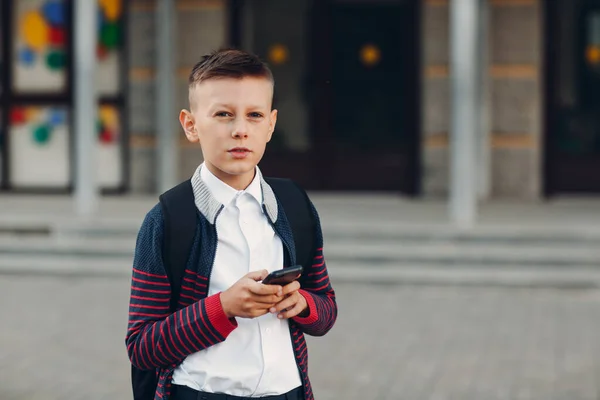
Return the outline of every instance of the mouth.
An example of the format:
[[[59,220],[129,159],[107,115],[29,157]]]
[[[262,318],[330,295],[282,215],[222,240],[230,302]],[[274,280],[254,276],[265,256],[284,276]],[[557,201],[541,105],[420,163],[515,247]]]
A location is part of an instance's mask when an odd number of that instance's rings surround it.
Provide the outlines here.
[[[243,147],[235,147],[237,148],[233,148],[227,151],[230,153],[247,153],[251,152],[251,150],[247,148]]]
[[[235,159],[239,160],[247,158],[250,153],[251,155],[251,151],[247,148],[243,147],[237,147],[229,150],[228,151],[228,152],[234,160]]]

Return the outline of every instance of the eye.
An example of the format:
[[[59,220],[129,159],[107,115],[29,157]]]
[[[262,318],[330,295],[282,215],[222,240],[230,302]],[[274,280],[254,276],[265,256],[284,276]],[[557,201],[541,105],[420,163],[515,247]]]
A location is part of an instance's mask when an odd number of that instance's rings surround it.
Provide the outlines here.
[[[220,111],[214,114],[216,115],[214,116],[219,117],[230,117],[232,114],[226,111]]]
[[[251,112],[250,114],[249,112],[249,117],[254,118],[261,118],[263,115],[261,113],[257,112]]]

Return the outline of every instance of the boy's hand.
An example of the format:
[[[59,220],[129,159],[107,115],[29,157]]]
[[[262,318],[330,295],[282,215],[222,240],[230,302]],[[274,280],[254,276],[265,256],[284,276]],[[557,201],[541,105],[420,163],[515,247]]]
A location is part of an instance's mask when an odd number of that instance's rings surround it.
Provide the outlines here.
[[[268,271],[263,270],[248,273],[232,286],[228,289],[222,292],[220,296],[221,304],[224,312],[228,318],[238,317],[247,318],[255,318],[268,313],[269,309],[278,303],[283,299],[283,291],[281,286],[277,285],[265,285],[258,282],[262,280],[268,275]]]
[[[278,313],[278,318],[283,319],[283,318],[288,319],[296,316],[308,310],[308,305],[306,300],[302,294],[298,290],[300,289],[300,285],[298,281],[294,281],[283,287],[282,293],[285,298],[269,310],[272,313]]]

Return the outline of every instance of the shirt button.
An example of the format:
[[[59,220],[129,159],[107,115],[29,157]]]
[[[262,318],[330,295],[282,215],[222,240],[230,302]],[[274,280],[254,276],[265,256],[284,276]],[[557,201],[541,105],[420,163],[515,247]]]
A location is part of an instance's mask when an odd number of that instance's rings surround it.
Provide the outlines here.
[[[267,328],[266,331],[266,332],[269,336],[271,333],[271,328]]]

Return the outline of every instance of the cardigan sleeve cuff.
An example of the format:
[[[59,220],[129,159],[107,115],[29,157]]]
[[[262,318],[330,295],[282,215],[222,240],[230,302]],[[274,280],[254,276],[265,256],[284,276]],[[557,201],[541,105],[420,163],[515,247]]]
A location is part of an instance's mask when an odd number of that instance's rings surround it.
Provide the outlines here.
[[[309,325],[314,323],[318,321],[318,316],[315,302],[313,296],[308,292],[300,288],[299,292],[306,300],[307,302],[309,313],[307,317],[298,317],[300,316],[293,317],[293,320],[298,323],[304,325]]]
[[[213,327],[225,338],[238,326],[235,318],[229,319],[223,310],[220,298],[221,293],[217,293],[206,298],[205,305],[209,320]]]

